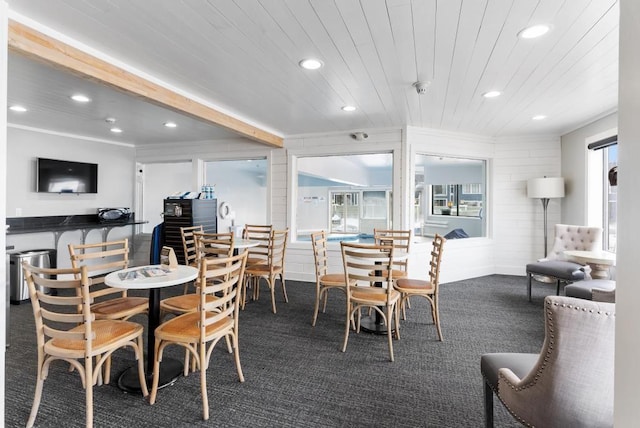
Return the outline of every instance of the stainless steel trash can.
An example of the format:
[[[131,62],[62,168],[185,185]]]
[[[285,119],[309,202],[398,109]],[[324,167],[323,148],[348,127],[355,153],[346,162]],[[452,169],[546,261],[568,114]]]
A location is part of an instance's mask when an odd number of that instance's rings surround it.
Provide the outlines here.
[[[22,267],[22,263],[25,261],[29,264],[34,266],[47,268],[50,267],[56,267],[57,254],[55,249],[39,249],[33,250],[9,252],[9,272],[10,304],[19,304],[24,301],[29,299],[29,293],[28,288]],[[47,293],[49,290],[45,288],[44,292]]]

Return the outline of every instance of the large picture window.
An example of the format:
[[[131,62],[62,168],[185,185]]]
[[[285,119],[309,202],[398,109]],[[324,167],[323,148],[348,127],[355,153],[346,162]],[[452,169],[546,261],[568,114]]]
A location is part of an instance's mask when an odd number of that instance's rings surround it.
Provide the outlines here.
[[[484,216],[486,200],[486,164],[485,160],[469,159],[418,154],[415,161],[414,216],[414,231],[416,235],[431,236],[436,234],[444,235],[451,234],[457,238],[486,236],[486,222]]]
[[[354,154],[327,156],[301,157],[297,159],[298,195],[296,218],[297,240],[308,240],[311,232],[325,230],[331,234],[330,240],[343,240],[370,239],[375,228],[392,228],[391,196],[393,157],[391,153],[379,153],[377,154]]]

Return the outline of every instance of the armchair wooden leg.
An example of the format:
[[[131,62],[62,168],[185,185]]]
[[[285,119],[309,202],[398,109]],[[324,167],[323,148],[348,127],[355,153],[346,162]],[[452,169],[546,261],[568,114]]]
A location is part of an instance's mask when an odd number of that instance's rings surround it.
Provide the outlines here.
[[[530,303],[532,300],[531,294],[532,280],[532,274],[529,272],[527,272],[528,280],[527,287],[528,299]]]
[[[559,279],[557,280],[556,295],[558,295],[559,297],[560,293],[560,286],[561,280]]]
[[[485,428],[493,428],[494,424],[493,417],[493,391],[489,384],[485,380],[484,385],[484,395],[485,417]]]

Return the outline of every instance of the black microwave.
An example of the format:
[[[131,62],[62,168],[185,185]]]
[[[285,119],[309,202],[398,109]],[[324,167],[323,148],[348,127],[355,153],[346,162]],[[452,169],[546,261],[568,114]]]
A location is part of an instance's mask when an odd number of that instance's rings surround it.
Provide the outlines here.
[[[130,208],[124,208],[99,208],[97,213],[99,221],[102,223],[113,222],[125,222],[130,220],[132,214]]]

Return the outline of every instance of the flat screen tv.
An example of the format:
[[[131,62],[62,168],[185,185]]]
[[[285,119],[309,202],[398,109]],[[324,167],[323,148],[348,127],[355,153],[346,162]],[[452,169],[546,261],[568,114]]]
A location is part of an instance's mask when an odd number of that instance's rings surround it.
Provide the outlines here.
[[[42,158],[37,158],[37,192],[54,193],[97,193],[98,164]]]

